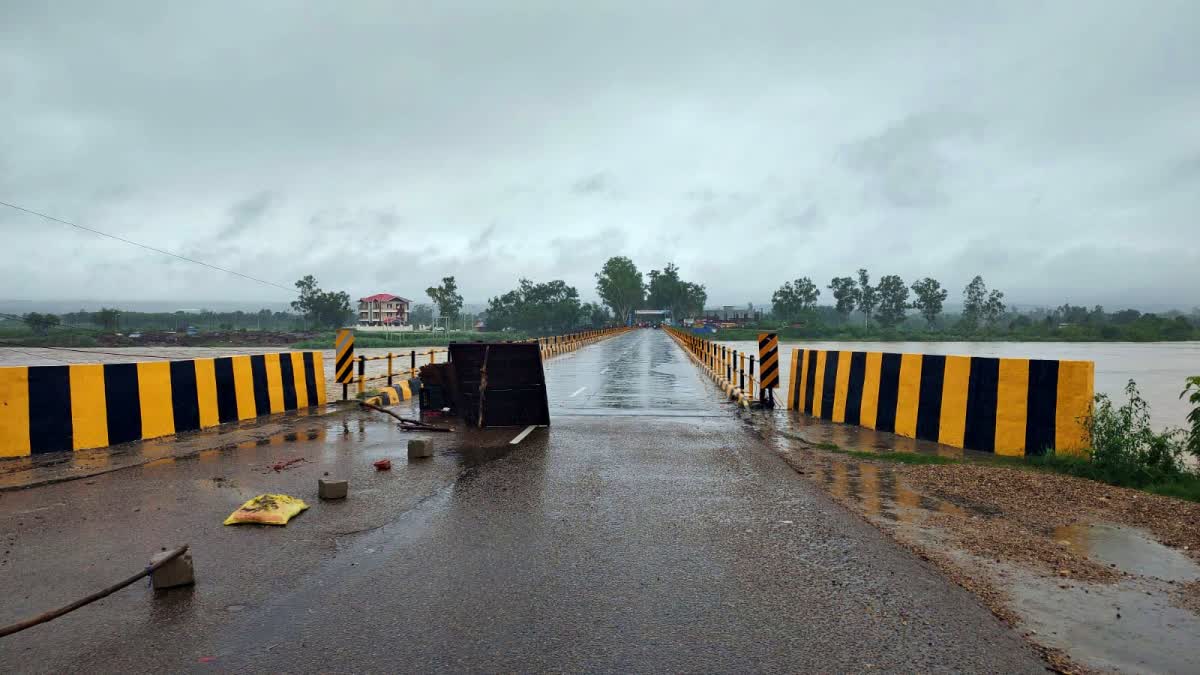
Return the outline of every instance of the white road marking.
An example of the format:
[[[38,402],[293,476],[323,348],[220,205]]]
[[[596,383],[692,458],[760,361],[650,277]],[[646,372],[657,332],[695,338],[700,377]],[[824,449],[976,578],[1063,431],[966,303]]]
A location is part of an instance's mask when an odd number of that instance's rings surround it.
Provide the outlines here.
[[[510,442],[511,445],[517,445],[533,431],[538,425],[531,425],[527,427],[519,434],[513,439]]]
[[[568,397],[573,398],[584,391],[587,387],[585,385],[584,387],[580,387],[580,388]]]

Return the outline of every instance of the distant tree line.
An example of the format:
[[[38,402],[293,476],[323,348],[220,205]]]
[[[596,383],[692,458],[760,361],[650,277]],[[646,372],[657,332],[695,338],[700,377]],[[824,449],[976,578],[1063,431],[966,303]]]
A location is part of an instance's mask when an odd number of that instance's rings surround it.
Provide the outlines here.
[[[976,276],[962,289],[962,310],[956,314],[946,314],[943,307],[950,293],[938,280],[928,276],[907,285],[899,275],[886,275],[873,285],[868,270],[859,268],[855,276],[834,277],[826,287],[832,296],[833,305],[818,305],[822,290],[807,276],[786,282],[773,293],[770,323],[788,324],[805,335],[862,338],[880,337],[900,332],[915,339],[926,337],[1008,337],[1018,339],[1111,340],[1183,340],[1200,338],[1200,309],[1188,317],[1179,312],[1170,312],[1160,316],[1127,309],[1108,314],[1100,305],[1090,309],[1066,304],[1054,309],[1021,310],[1004,304],[1004,292],[988,288],[982,276]]]

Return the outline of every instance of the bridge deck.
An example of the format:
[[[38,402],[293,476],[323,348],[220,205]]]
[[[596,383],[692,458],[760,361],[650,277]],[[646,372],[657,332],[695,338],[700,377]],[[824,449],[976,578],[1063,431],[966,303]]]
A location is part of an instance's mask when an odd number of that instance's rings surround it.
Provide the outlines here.
[[[2,525],[18,553],[0,576],[0,623],[75,597],[137,568],[146,545],[192,541],[200,584],[194,590],[155,600],[148,590],[136,589],[4,641],[0,670],[68,670],[417,671],[834,671],[861,670],[1034,672],[1044,669],[1032,652],[970,595],[836,505],[777,458],[726,405],[664,333],[643,329],[551,361],[547,366],[554,424],[511,449],[513,432],[478,434],[440,444],[433,462],[399,466],[387,476],[363,468],[372,458],[395,454],[403,434],[374,417],[353,413],[323,418],[320,434],[256,451],[256,465],[237,451],[117,472],[106,476],[3,495]],[[216,524],[242,496],[270,489],[305,495],[322,471],[349,472],[352,497],[345,503],[317,503],[285,529],[221,528]],[[298,471],[262,472],[262,463],[287,455],[310,458]],[[213,488],[214,475],[234,486]]]

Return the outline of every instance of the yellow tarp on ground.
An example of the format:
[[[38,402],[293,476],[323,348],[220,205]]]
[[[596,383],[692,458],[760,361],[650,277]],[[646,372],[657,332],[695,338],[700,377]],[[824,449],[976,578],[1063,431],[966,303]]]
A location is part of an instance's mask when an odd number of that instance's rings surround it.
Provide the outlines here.
[[[251,523],[256,524],[279,525],[286,525],[291,518],[309,507],[303,500],[286,495],[278,494],[264,494],[247,501],[224,521],[224,525]]]

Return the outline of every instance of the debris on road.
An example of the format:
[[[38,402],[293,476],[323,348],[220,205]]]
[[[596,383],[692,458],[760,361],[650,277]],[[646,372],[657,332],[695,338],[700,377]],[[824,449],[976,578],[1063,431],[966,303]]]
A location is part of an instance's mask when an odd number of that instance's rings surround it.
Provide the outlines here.
[[[247,524],[286,525],[291,518],[309,507],[303,500],[283,494],[262,494],[244,503],[239,509],[235,511],[224,521],[224,525]]]
[[[453,432],[452,428],[430,425],[423,422],[402,417],[395,413],[375,405],[364,402],[360,402],[361,407],[383,413],[392,416],[400,422],[400,428],[405,431],[415,430],[420,431],[447,432]]]
[[[318,479],[318,493],[320,499],[332,500],[343,499],[347,497],[348,491],[348,481],[344,480],[332,480]]]
[[[289,468],[295,464],[307,461],[302,457],[298,457],[293,459],[273,464],[271,468],[276,472],[280,472]]]
[[[177,558],[188,551],[188,545],[184,545],[174,550],[156,555],[145,569],[122,581],[58,609],[49,611],[27,620],[0,627],[0,638],[55,619],[107,596],[130,585],[143,577],[154,574],[157,570],[171,563]],[[188,566],[190,570],[190,555]]]
[[[163,551],[152,557],[151,562],[152,571],[151,578],[153,588],[157,590],[166,589],[182,586],[194,585],[195,581],[192,557],[189,552],[177,553],[173,551]]]
[[[407,448],[409,460],[432,457],[432,443],[427,439],[409,439]]]
[[[379,460],[373,463],[375,468],[380,471],[386,471],[391,469],[391,463],[390,459],[382,459],[384,460]]]

